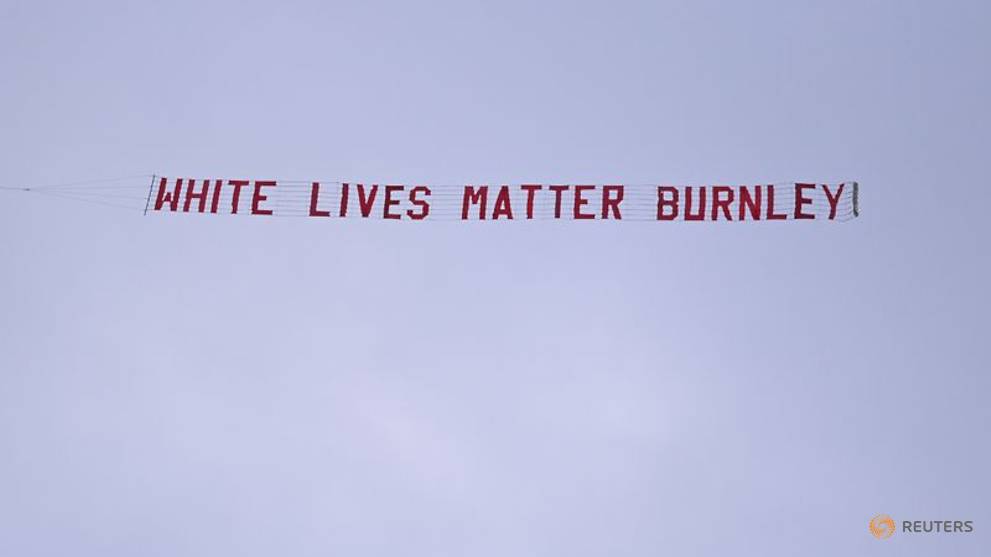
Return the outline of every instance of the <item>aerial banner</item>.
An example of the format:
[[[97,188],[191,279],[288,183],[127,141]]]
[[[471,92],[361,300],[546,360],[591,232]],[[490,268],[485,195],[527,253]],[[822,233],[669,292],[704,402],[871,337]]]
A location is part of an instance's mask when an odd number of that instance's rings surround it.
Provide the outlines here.
[[[171,178],[154,176],[146,198],[145,213],[230,214],[264,217],[291,216],[319,219],[373,219],[417,222],[434,220],[453,221],[583,220],[642,221],[783,221],[798,220],[845,221],[859,216],[858,182],[826,183],[802,182],[744,185],[498,184],[431,185],[425,184],[381,184],[321,181]]]

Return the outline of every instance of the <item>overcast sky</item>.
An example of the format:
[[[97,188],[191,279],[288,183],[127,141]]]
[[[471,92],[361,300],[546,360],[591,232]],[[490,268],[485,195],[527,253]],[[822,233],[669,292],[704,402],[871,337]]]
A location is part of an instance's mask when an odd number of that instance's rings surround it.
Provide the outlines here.
[[[989,15],[984,2],[313,2],[54,2],[6,0],[0,6],[0,185],[15,186],[152,173],[174,176],[360,180],[383,183],[745,183],[860,180],[862,217],[846,223],[492,223],[350,221],[183,215],[168,217],[0,190],[0,554],[21,556],[522,555],[986,555],[991,543],[988,282]],[[900,520],[973,520],[972,534],[870,536],[866,523],[879,512]]]

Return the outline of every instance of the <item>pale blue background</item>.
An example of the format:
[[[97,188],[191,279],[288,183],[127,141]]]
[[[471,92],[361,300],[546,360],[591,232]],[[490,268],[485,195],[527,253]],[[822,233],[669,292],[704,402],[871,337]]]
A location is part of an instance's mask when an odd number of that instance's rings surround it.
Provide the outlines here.
[[[845,224],[713,225],[634,223],[428,224],[208,217],[160,218],[15,192],[0,192],[0,555],[252,555],[986,555],[991,545],[988,346],[989,81],[989,4],[981,2],[764,2],[107,3],[5,1],[0,6],[0,170],[4,186],[143,173],[414,182],[552,181],[710,183],[861,180],[863,217]],[[876,512],[902,519],[973,519],[973,535],[870,537],[866,523]]]

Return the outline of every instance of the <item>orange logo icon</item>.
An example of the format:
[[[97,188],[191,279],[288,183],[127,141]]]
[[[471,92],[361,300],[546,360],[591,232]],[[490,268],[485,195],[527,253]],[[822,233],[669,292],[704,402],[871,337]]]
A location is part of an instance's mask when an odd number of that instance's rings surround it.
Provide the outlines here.
[[[879,514],[872,518],[869,523],[869,528],[872,534],[878,539],[886,539],[893,535],[895,531],[895,525],[894,521],[890,516],[883,514]]]

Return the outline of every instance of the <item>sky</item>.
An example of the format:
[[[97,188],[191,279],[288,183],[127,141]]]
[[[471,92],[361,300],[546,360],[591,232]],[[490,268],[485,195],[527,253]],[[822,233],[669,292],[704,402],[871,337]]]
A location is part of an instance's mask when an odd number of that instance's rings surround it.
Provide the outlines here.
[[[182,215],[164,216],[0,190],[0,554],[26,556],[403,555],[985,555],[991,547],[989,361],[986,148],[990,141],[988,3],[976,2],[291,2],[57,2],[6,0],[0,6],[0,185],[14,187],[133,175],[349,180],[383,183],[743,183],[860,181],[861,217],[845,223],[382,222]],[[971,520],[973,533],[870,535],[868,521],[880,512],[902,520]]]

